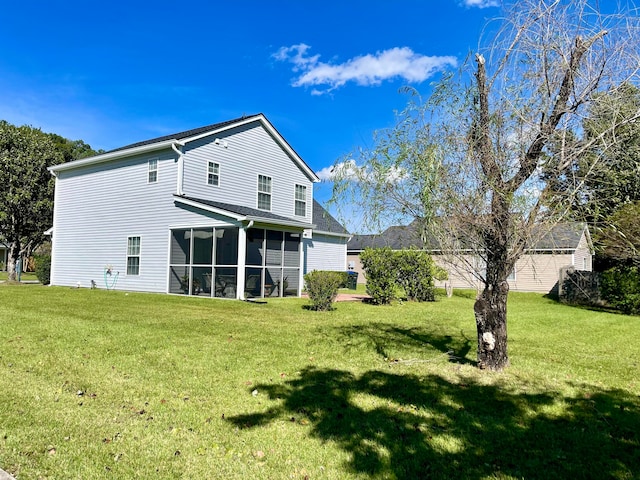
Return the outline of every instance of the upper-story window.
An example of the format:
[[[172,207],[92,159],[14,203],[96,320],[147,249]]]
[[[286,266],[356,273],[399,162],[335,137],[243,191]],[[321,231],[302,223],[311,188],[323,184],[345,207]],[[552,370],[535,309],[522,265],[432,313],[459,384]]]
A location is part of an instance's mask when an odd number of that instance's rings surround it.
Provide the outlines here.
[[[158,159],[150,159],[148,162],[148,183],[153,183],[157,182],[158,178]]]
[[[211,161],[208,162],[207,177],[207,183],[210,185],[219,186],[220,174],[220,166],[218,163]]]
[[[258,194],[257,203],[258,209],[267,210],[271,211],[271,202],[272,182],[272,178],[264,175],[258,175]]]
[[[300,216],[306,216],[306,186],[300,185],[295,185],[295,215]]]

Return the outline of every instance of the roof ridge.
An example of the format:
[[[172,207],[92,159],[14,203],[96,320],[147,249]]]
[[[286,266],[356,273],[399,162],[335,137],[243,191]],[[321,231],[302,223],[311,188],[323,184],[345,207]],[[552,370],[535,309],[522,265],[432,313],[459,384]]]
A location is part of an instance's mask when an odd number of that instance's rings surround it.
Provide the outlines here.
[[[241,117],[191,129],[179,132],[161,136],[133,143],[105,152],[103,153],[109,153],[161,142],[172,139],[179,140],[204,133],[209,131],[218,129],[231,124],[246,120],[246,119],[256,117],[265,116],[261,113],[250,115],[244,115]]]

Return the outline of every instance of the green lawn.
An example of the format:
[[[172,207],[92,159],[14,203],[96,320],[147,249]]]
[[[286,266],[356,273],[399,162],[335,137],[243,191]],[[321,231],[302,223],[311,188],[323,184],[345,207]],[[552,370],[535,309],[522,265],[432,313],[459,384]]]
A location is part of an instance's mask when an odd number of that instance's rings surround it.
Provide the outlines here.
[[[2,317],[0,333],[0,467],[22,479],[174,478],[353,479],[378,478],[495,479],[640,478],[640,318],[564,306],[536,294],[512,294],[509,307],[510,367],[504,374],[481,372],[475,368],[475,333],[471,292],[429,304],[400,303],[390,308],[341,302],[333,312],[320,313],[308,310],[303,299],[274,299],[266,304],[96,290],[2,284],[0,290]]]
[[[38,280],[35,274],[30,272],[28,273],[22,273],[21,276],[21,281],[36,281]],[[0,271],[0,281],[6,281],[8,277],[8,273],[5,271]]]

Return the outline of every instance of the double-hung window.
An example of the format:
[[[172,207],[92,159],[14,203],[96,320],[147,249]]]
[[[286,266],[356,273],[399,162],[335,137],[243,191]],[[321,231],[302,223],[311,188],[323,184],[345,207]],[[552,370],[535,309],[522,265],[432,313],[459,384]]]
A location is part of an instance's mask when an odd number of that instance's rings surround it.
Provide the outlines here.
[[[138,235],[134,237],[128,237],[127,242],[127,256],[126,260],[127,270],[127,275],[139,275],[140,263],[141,239]]]
[[[295,184],[295,216],[306,216],[306,186]]]
[[[215,186],[219,186],[220,174],[220,165],[217,163],[212,161],[208,161],[207,180],[207,184]]]
[[[158,179],[158,159],[150,159],[148,162],[148,183],[156,183]]]
[[[272,182],[272,178],[264,175],[258,175],[258,194],[257,203],[258,209],[265,210],[271,210],[271,202]]]

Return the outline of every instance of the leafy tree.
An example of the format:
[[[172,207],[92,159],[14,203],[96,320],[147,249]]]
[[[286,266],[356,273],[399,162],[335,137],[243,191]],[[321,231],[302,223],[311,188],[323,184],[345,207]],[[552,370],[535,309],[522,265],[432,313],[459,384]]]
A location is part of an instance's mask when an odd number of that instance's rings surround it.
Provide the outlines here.
[[[425,231],[439,242],[437,247],[457,269],[465,268],[484,284],[474,304],[478,346],[477,355],[479,367],[498,371],[508,366],[507,339],[507,278],[525,249],[567,216],[577,197],[584,193],[584,179],[575,175],[577,160],[592,150],[598,140],[583,134],[583,119],[603,99],[602,92],[615,92],[622,85],[638,82],[640,20],[633,10],[620,9],[613,15],[600,13],[597,2],[586,0],[556,1],[524,0],[505,4],[505,14],[485,29],[492,35],[482,40],[474,61],[466,61],[458,75],[445,75],[425,102],[416,94],[392,129],[378,133],[373,149],[365,150],[335,166],[334,199],[349,199],[338,203],[363,206],[369,213],[368,218],[381,222],[394,217],[422,219]],[[600,137],[637,118],[637,111],[631,119],[625,115],[604,118]]]
[[[640,120],[637,115],[640,110],[640,89],[632,84],[626,83],[596,97],[583,124],[586,140],[594,146],[584,157],[578,159],[577,176],[584,179],[585,189],[581,207],[586,211],[587,216],[597,223],[610,216],[623,205],[640,200]]]
[[[104,150],[93,150],[89,144],[87,144],[82,140],[70,140],[54,133],[48,133],[47,135],[51,138],[56,148],[62,155],[65,163],[76,160],[93,156],[104,152]]]
[[[629,203],[621,207],[612,215],[606,221],[606,227],[599,231],[596,236],[596,241],[599,247],[599,253],[602,258],[603,263],[611,265],[624,265],[640,267],[640,201]]]
[[[43,241],[45,231],[51,226],[53,205],[54,179],[46,167],[63,162],[63,156],[56,148],[50,137],[38,129],[27,126],[16,127],[5,121],[0,121],[0,185],[0,235],[9,245],[8,268],[10,280],[16,280],[15,261]]]

